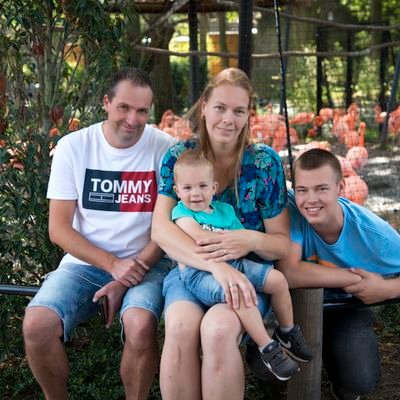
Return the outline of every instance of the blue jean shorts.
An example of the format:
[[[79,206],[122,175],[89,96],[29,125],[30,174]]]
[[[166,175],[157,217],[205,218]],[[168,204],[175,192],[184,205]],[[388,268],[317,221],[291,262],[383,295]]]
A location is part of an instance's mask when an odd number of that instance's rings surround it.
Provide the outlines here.
[[[48,273],[40,289],[27,307],[41,306],[49,308],[57,314],[62,321],[64,330],[64,342],[70,340],[72,330],[81,323],[97,313],[99,309],[98,304],[93,302],[93,297],[96,291],[114,279],[108,272],[94,266],[70,263],[60,264],[56,270]],[[128,289],[123,299],[120,316],[129,308],[135,307],[145,309],[153,313],[158,321],[163,309],[162,283],[170,268],[172,262],[167,258],[163,258],[147,272],[143,280],[139,284]]]
[[[163,284],[164,310],[166,310],[170,304],[180,301],[188,301],[198,305],[205,313],[210,306],[209,306],[204,303],[187,288],[181,276],[180,269],[177,267],[171,270],[165,279]],[[258,308],[262,316],[266,316],[271,311],[270,302],[270,297],[257,290]],[[271,265],[262,280],[264,282],[271,267]],[[219,301],[219,303],[226,301]],[[220,287],[218,283],[216,284]]]
[[[190,267],[186,267],[181,271],[181,278],[188,289],[203,303],[208,306],[212,306],[219,303],[224,303],[226,302],[224,290],[211,273]],[[246,276],[257,292],[262,293],[269,272],[272,268],[271,263],[258,263],[248,259],[242,258],[242,259],[230,261],[229,264],[234,268],[246,275]]]

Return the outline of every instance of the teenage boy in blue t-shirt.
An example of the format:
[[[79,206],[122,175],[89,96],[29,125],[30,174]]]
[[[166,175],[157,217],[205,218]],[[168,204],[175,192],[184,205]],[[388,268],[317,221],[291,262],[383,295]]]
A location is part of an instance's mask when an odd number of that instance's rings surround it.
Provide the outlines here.
[[[339,196],[343,192],[344,184],[340,163],[332,153],[319,149],[313,149],[302,154],[294,163],[294,192],[289,192],[289,209],[291,221],[291,248],[288,258],[278,261],[277,266],[285,274],[291,288],[312,287],[325,287],[325,296],[354,296],[367,304],[375,303],[400,296],[400,259],[398,255],[400,248],[400,235],[386,222],[365,208]],[[325,310],[324,315],[323,346],[323,361],[329,377],[333,394],[336,399],[345,400],[359,399],[359,395],[373,391],[380,377],[380,359],[376,337],[373,331],[373,312],[367,308],[351,308],[344,310]]]

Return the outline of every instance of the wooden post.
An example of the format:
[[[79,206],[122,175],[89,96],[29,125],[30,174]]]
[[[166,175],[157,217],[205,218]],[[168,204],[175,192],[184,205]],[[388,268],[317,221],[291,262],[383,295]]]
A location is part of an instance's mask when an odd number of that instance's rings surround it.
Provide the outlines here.
[[[386,145],[388,133],[388,124],[390,112],[393,111],[396,99],[398,84],[400,77],[400,51],[398,51],[396,59],[396,64],[393,82],[392,85],[391,92],[388,104],[386,111],[386,115],[383,127],[380,138],[380,145],[383,149]]]
[[[300,326],[308,344],[309,344],[313,354],[313,360],[308,363],[299,363],[301,371],[292,378],[288,384],[288,389],[287,400],[320,400],[321,396],[321,379],[322,357],[322,345],[323,299],[323,289],[296,289],[291,292],[294,311],[295,322]]]
[[[189,25],[189,46],[191,51],[198,51],[198,29],[197,8],[197,4],[195,0],[191,0],[189,3],[188,17]],[[197,100],[199,96],[199,90],[200,72],[199,59],[198,55],[190,55],[190,98],[191,104],[194,104]]]
[[[239,7],[239,39],[238,60],[238,64],[239,68],[243,70],[250,78],[251,72],[252,37],[253,0],[241,0]]]
[[[346,77],[345,96],[346,96],[345,100],[346,108],[348,108],[351,104],[353,100],[353,59],[350,55],[347,58]],[[347,50],[349,53],[352,52],[353,48],[353,44],[354,32],[352,31],[348,31],[347,34]]]
[[[323,108],[322,95],[323,69],[322,66],[323,58],[317,55],[316,64],[316,81],[317,79],[316,86],[316,114],[317,116],[322,106]],[[317,52],[322,52],[322,46],[321,44],[322,40],[323,28],[321,27],[317,27],[316,34],[316,46]]]

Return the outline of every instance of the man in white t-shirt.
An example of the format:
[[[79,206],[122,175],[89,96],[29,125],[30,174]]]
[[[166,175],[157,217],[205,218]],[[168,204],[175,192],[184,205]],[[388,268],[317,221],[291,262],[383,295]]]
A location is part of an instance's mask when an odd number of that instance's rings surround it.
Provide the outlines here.
[[[107,326],[119,305],[117,300],[126,291],[120,312],[125,339],[121,365],[121,375],[127,399],[143,399],[147,397],[158,364],[156,332],[158,320],[163,309],[162,282],[169,268],[170,260],[163,258],[163,253],[150,239],[150,226],[157,193],[157,185],[162,157],[173,142],[171,137],[147,124],[153,99],[152,83],[146,73],[133,67],[117,72],[103,101],[107,120],[63,137],[58,143],[52,165],[47,196],[50,200],[49,223],[50,239],[64,250],[66,254],[57,269],[47,276],[40,290],[30,303],[26,311],[23,327],[26,351],[29,364],[47,399],[67,400],[68,361],[62,342],[67,341],[76,326],[98,312],[97,300],[102,294],[108,298],[109,309]]]

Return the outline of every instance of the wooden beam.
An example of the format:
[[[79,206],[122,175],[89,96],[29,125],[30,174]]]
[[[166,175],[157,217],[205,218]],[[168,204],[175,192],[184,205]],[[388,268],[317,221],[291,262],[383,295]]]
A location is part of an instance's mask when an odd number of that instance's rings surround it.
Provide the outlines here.
[[[197,7],[197,0],[190,0],[189,5],[188,19],[189,21],[189,43],[190,51],[194,52],[198,52],[198,30]],[[194,104],[197,100],[199,96],[200,67],[198,54],[192,54],[190,57],[190,96],[191,104]]]
[[[252,36],[253,4],[253,0],[241,0],[239,7],[239,39],[238,60],[238,64],[239,68],[243,70],[249,77],[251,76],[252,46]]]
[[[305,338],[311,349],[313,354],[313,360],[306,364],[300,363],[301,371],[292,378],[288,384],[288,389],[287,400],[320,400],[321,396],[321,383],[322,351],[323,305],[323,289],[296,289],[291,291],[294,312],[295,322],[300,325]]]

